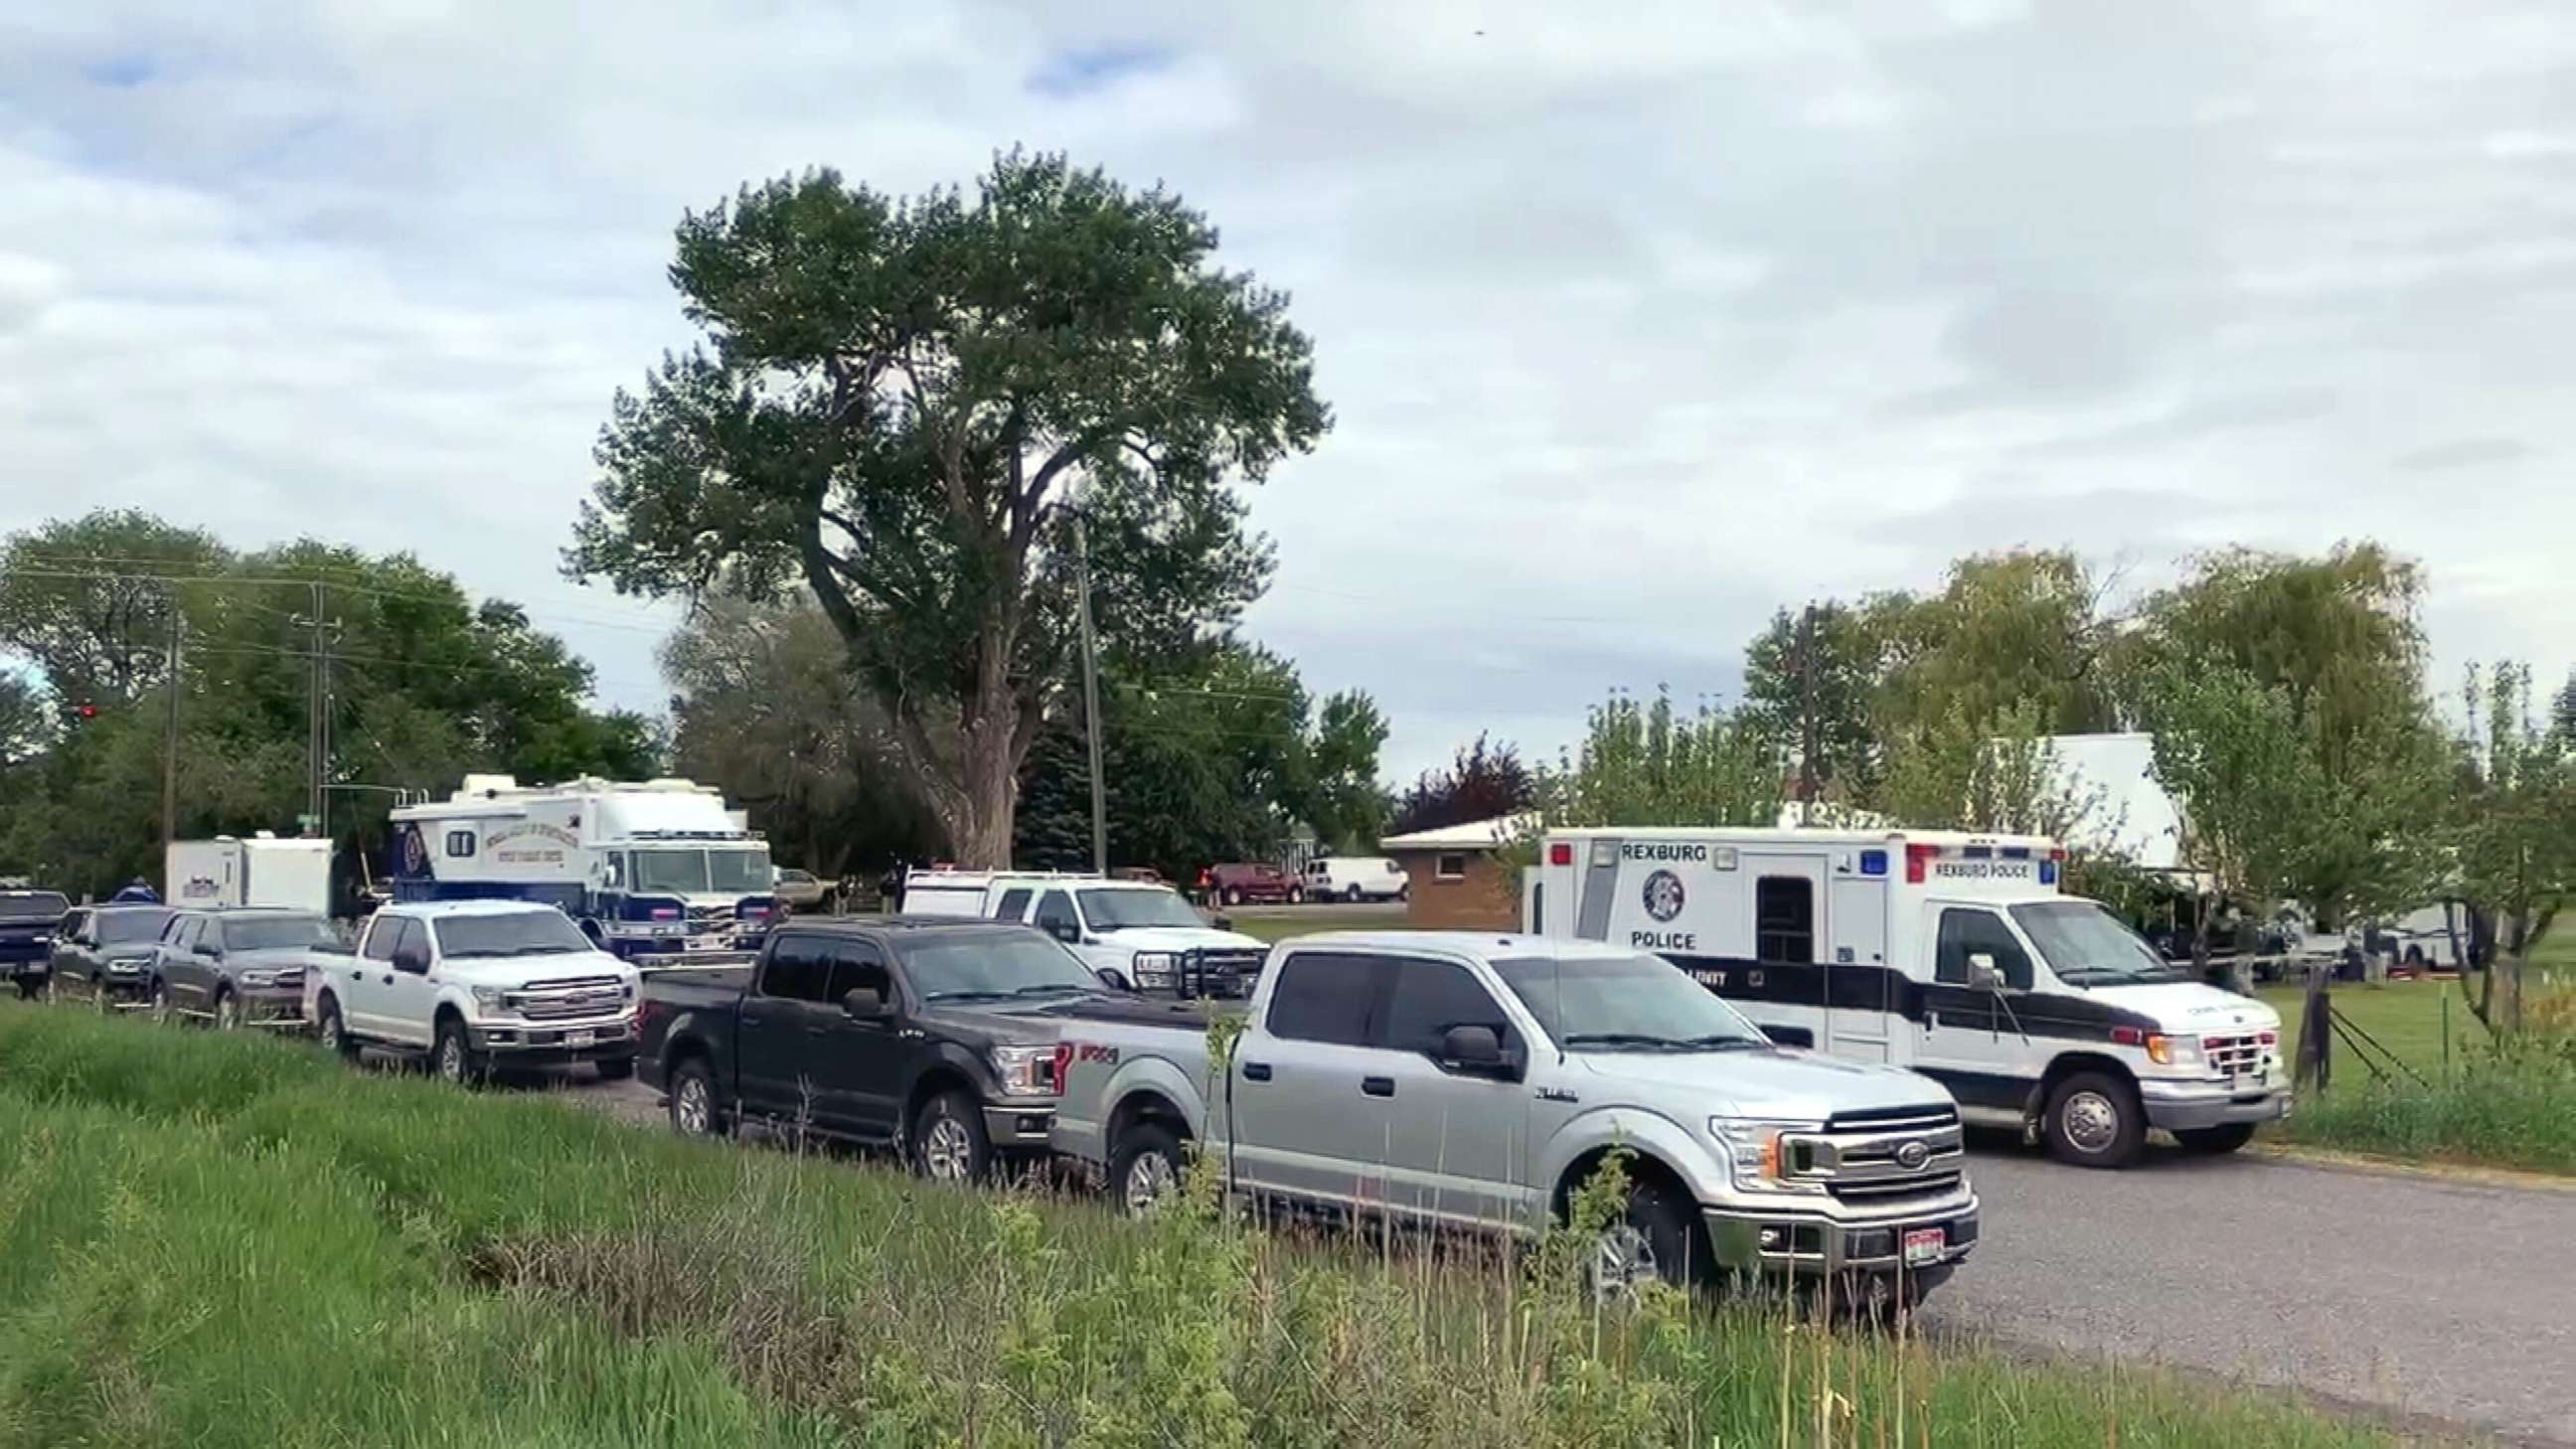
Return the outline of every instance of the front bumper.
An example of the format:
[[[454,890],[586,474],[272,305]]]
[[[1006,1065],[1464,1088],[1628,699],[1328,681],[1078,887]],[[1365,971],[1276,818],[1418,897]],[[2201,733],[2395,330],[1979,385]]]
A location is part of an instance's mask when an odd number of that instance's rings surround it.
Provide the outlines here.
[[[1017,1152],[1050,1148],[1056,1108],[1051,1101],[1005,1102],[985,1104],[983,1113],[988,1144],[996,1151]]]
[[[2259,1085],[2241,1088],[2224,1082],[2178,1082],[2144,1078],[2139,1081],[2140,1098],[2149,1124],[2160,1129],[2187,1131],[2235,1124],[2260,1123],[2284,1119],[2291,1114],[2293,1095],[2286,1082],[2271,1079]]]
[[[111,999],[128,1004],[140,1004],[148,998],[150,989],[149,962],[141,960],[108,961],[94,980]]]
[[[1709,1207],[1703,1214],[1713,1254],[1720,1268],[1742,1273],[1809,1277],[1852,1273],[1893,1276],[1898,1274],[1928,1282],[1944,1277],[1973,1250],[1979,1234],[1979,1203],[1972,1195],[1964,1202],[1921,1211],[1860,1220],[1842,1220],[1788,1208],[1768,1211]],[[1941,1232],[1937,1251],[1907,1255],[1907,1239],[1932,1229]]]
[[[266,988],[242,988],[237,991],[241,1024],[279,1030],[298,1030],[305,1024],[301,985],[292,987]]]
[[[492,1058],[533,1065],[570,1064],[634,1057],[638,1044],[635,1020],[631,1018],[572,1023],[499,1021],[467,1025],[468,1044],[477,1052]]]

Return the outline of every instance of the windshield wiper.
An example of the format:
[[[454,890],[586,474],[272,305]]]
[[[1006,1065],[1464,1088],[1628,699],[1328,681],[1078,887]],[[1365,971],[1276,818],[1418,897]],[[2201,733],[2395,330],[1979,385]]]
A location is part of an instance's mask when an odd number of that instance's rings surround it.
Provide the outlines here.
[[[1727,1035],[1707,1035],[1690,1039],[1684,1044],[1690,1047],[1709,1050],[1728,1050],[1761,1048],[1773,1045],[1766,1039]]]
[[[1060,982],[1037,984],[1018,988],[1010,994],[1014,996],[1029,996],[1053,993],[1086,993],[1091,989],[1077,984]]]
[[[924,993],[923,1001],[994,1001],[1011,999],[1013,993],[989,990],[950,990]]]
[[[1573,1033],[1563,1038],[1563,1044],[1570,1047],[1587,1045],[1620,1048],[1659,1049],[1663,1050],[1686,1049],[1690,1044],[1676,1039],[1654,1035],[1622,1032],[1604,1032],[1600,1033]]]

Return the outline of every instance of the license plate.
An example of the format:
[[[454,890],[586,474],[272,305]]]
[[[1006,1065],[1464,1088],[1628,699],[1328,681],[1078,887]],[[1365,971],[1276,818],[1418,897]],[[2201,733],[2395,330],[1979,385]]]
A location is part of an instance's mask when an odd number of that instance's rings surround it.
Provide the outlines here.
[[[1921,1266],[1939,1262],[1945,1251],[1946,1237],[1944,1228],[1934,1227],[1906,1231],[1903,1237],[1903,1261],[1908,1266]]]
[[[568,1031],[564,1037],[564,1044],[569,1047],[580,1047],[592,1045],[596,1039],[594,1030]]]

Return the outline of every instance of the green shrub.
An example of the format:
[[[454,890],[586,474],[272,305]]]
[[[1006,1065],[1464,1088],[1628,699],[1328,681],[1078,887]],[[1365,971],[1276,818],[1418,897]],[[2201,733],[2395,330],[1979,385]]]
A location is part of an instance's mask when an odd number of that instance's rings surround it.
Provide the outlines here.
[[[2365,1154],[2576,1175],[2576,1056],[2562,1040],[2535,1035],[2476,1052],[2453,1079],[2426,1084],[2401,1077],[2363,1080],[2341,1072],[2331,1090],[2304,1095],[2294,1116],[2279,1130],[2282,1140]]]
[[[0,1445],[653,1445],[1515,1446],[1704,1444],[2347,1445],[2383,1442],[2376,1430],[2310,1414],[2286,1399],[2090,1365],[2060,1370],[1901,1338],[1816,1331],[1761,1307],[1713,1309],[1665,1291],[1606,1306],[1583,1295],[1572,1239],[1524,1253],[1464,1247],[1430,1251],[1250,1229],[1219,1211],[1209,1173],[1153,1220],[1131,1223],[1087,1203],[941,1189],[874,1167],[644,1133],[530,1094],[459,1092],[416,1079],[352,1073],[306,1048],[0,1005]]]

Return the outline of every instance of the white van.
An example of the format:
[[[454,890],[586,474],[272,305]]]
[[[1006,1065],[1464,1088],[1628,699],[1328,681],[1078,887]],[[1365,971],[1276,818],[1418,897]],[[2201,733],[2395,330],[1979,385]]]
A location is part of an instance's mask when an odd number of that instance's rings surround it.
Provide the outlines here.
[[[905,915],[968,916],[1029,923],[1060,939],[1109,984],[1124,989],[1194,996],[1246,996],[1268,949],[1259,939],[1210,926],[1189,902],[1168,885],[1064,873],[916,870],[906,878],[901,908]]]
[[[1853,1061],[1907,1066],[1947,1086],[1969,1121],[2036,1131],[2060,1159],[2109,1168],[2135,1160],[2149,1126],[2169,1129],[2187,1148],[2222,1153],[2245,1145],[2257,1124],[2288,1115],[2291,1101],[2276,1012],[2262,1004],[2184,978],[2099,903],[2058,893],[2063,852],[2045,839],[1940,832],[1635,828],[1550,831],[1522,885],[1529,933],[1609,942],[1661,953],[1738,1007],[1778,1041]]]
[[[1401,900],[1407,897],[1409,882],[1406,872],[1392,859],[1380,857],[1318,857],[1308,862],[1301,877],[1308,900],[1341,900],[1351,902]]]

